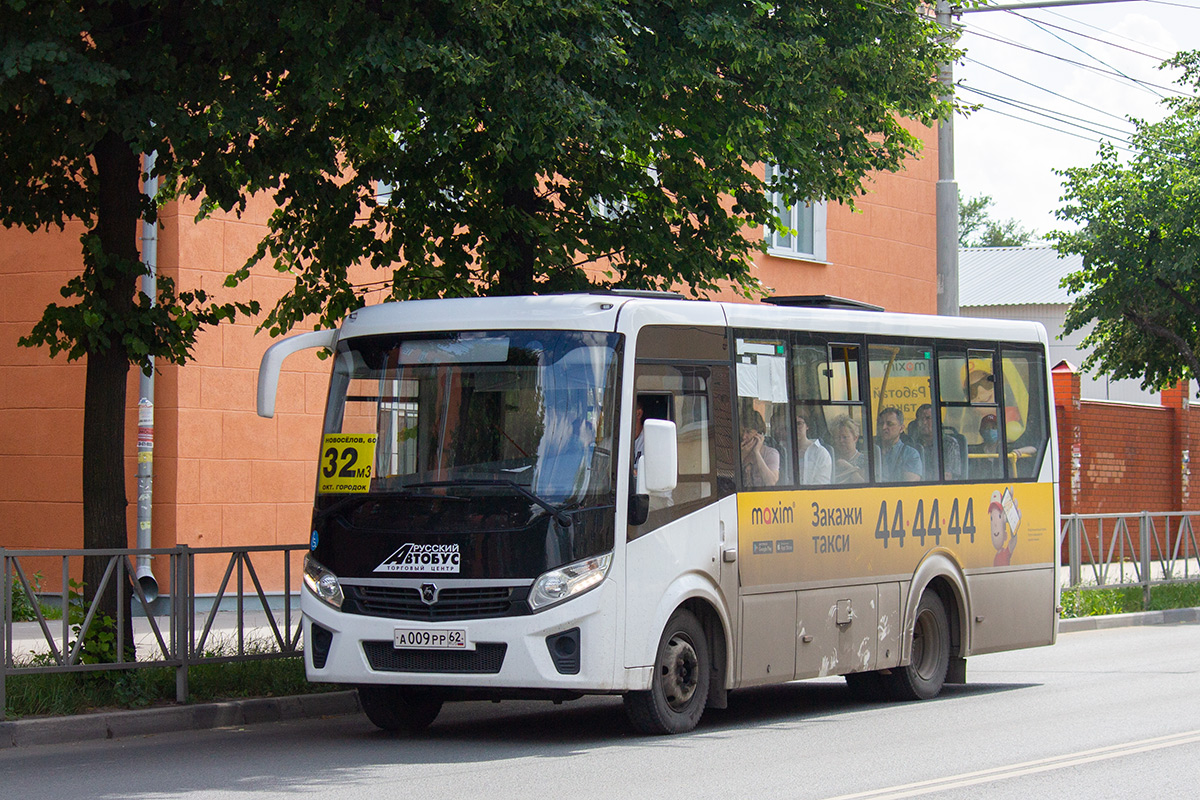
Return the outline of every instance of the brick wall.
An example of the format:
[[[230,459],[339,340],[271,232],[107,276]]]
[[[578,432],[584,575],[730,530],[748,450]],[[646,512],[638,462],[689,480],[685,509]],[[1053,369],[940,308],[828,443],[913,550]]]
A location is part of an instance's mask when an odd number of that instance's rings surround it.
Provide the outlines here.
[[[1079,372],[1065,361],[1053,370],[1057,427],[1059,438],[1060,500],[1062,513],[1098,514],[1161,511],[1200,510],[1200,497],[1190,492],[1190,457],[1193,441],[1200,441],[1200,408],[1191,408],[1185,384],[1162,392],[1160,406],[1079,399]]]

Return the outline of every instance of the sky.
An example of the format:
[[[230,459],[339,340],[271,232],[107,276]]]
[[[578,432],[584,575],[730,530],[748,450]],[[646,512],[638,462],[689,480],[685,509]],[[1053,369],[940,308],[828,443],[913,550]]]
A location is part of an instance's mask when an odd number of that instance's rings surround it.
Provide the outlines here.
[[[1053,170],[1096,163],[1098,142],[1106,135],[1118,142],[1132,129],[1125,118],[1162,119],[1161,97],[1183,91],[1174,81],[1179,72],[1157,69],[1162,60],[1180,50],[1200,48],[1200,0],[1131,0],[1113,3],[1023,10],[965,13],[958,20],[965,30],[958,44],[967,54],[954,68],[960,101],[984,107],[954,121],[956,179],[963,197],[992,196],[991,217],[999,221],[1012,219],[1040,234],[1065,226],[1053,214],[1061,206],[1062,180]]]

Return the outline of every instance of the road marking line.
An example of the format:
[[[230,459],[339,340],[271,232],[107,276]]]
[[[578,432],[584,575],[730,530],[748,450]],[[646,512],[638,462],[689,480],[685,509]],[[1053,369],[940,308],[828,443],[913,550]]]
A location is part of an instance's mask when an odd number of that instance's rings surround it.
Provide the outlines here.
[[[894,800],[1044,772],[1186,744],[1200,742],[1200,730],[1186,732],[1082,751],[1074,753],[935,779],[828,798],[825,800]]]

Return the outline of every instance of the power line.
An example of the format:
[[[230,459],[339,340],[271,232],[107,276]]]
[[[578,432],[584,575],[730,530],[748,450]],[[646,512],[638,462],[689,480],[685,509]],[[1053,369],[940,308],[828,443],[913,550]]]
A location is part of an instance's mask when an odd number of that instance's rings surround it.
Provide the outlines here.
[[[981,110],[1065,135],[1091,142],[1098,143],[1097,139],[1084,134],[1059,128],[1038,120],[1034,120],[987,106],[984,106]],[[1125,152],[1133,153],[1138,152],[1127,144],[1122,144],[1119,140],[1115,141],[1110,137],[1101,135],[1100,140],[1111,140],[1116,148]]]
[[[984,98],[1015,107],[1023,111],[1051,119],[1061,124],[1065,124],[1107,138],[1128,142],[1133,131],[1126,129],[1122,129],[1067,114],[986,91],[964,86],[963,88]]]
[[[990,34],[971,28],[966,28],[968,32],[981,38],[990,40],[1075,66],[1112,78],[1119,78],[1145,88],[1149,91],[1153,89],[1161,89],[1181,97],[1190,96],[1175,89],[1139,79],[1131,79],[1121,74],[1102,69],[1096,66],[1046,52],[996,35]]]
[[[1168,2],[1168,0],[1146,0],[1146,2],[1157,5],[1161,5],[1181,8],[1195,10],[1200,10],[1200,6],[1175,2]]]
[[[1044,13],[1054,16],[1071,23],[1097,31],[1111,37],[1123,40],[1139,46],[1149,48],[1157,51],[1160,55],[1150,57],[1156,58],[1161,61],[1173,56],[1174,52],[1167,51],[1145,42],[1129,37],[1117,32],[1104,29],[1086,22],[1049,9],[1043,9]]]
[[[1089,105],[1081,101],[1056,92],[1033,82],[1018,77],[998,68],[972,58],[966,58],[963,60],[983,68],[994,71],[1010,79],[1051,95],[1083,107],[1087,109],[1111,118],[1127,122],[1126,117]]]
[[[1041,22],[1037,21],[1011,10],[1010,14],[1024,20],[1068,46],[1120,75],[1131,82],[1136,82],[1138,81],[1097,56],[1086,51],[1082,48],[1068,41],[1062,37],[1046,28]],[[1161,93],[1155,91],[1154,93],[1161,97]]]
[[[1159,62],[1166,58],[1109,41],[1045,21],[1038,21],[1017,12],[1008,12],[1013,15],[1034,23],[1041,27],[1050,28],[1099,43],[1103,45],[1121,50]],[[1135,43],[1142,44],[1126,37],[1120,37]],[[1064,15],[1055,15],[1061,17]]]

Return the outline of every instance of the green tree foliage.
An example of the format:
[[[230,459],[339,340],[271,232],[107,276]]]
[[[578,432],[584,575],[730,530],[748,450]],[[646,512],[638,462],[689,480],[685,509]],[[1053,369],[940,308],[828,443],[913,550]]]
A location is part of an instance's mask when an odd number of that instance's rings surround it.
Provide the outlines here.
[[[928,124],[949,113],[936,68],[956,54],[918,0],[810,0],[783,4],[750,0],[396,0],[293,0],[272,4],[242,0],[0,0],[0,222],[33,229],[84,220],[84,271],[64,288],[65,305],[52,305],[24,343],[87,359],[84,436],[84,540],[86,547],[119,547],[125,543],[123,436],[126,372],[152,355],[184,362],[200,327],[255,308],[213,305],[202,293],[165,286],[156,306],[138,293],[137,222],[156,211],[139,193],[139,153],[155,151],[163,195],[201,198],[203,211],[242,209],[248,192],[269,192],[279,207],[255,256],[228,282],[234,286],[260,260],[295,277],[295,285],[263,323],[278,334],[305,319],[327,326],[363,302],[367,287],[352,285],[347,269],[362,262],[376,268],[394,298],[571,290],[589,284],[582,265],[600,259],[608,268],[600,284],[657,288],[680,283],[700,294],[726,279],[753,290],[748,256],[763,240],[746,226],[779,226],[763,190],[772,187],[794,201],[812,198],[851,201],[869,172],[898,169],[920,146],[902,119]],[[753,165],[765,161],[787,166],[768,188]],[[385,203],[379,194],[380,180],[391,186]]]
[[[371,20],[360,32],[363,52],[350,73],[350,105],[329,111],[344,120],[343,170],[283,182],[273,229],[256,254],[296,276],[295,287],[268,316],[267,326],[278,333],[312,314],[328,325],[362,302],[363,287],[351,285],[347,269],[364,258],[380,270],[393,298],[575,290],[589,285],[582,265],[602,260],[609,268],[600,283],[641,289],[683,284],[700,293],[727,279],[752,288],[748,254],[762,245],[762,234],[747,226],[778,226],[756,163],[784,164],[778,187],[790,199],[853,200],[867,172],[897,169],[919,146],[900,118],[929,123],[949,109],[938,100],[937,65],[952,54],[919,2],[790,2],[530,1],[526,2],[416,5]],[[386,204],[375,197],[377,179],[390,188]]]
[[[1063,170],[1065,204],[1057,213],[1058,218],[1079,227],[1049,234],[1059,252],[1082,255],[1084,268],[1066,277],[1062,284],[1077,296],[1067,313],[1065,331],[1069,333],[1095,323],[1083,342],[1093,349],[1083,366],[1120,378],[1141,378],[1144,389],[1161,389],[1200,376],[1200,229],[1196,228],[1200,215],[1200,102],[1193,97],[1165,99],[1170,112],[1160,123],[1134,120],[1133,155],[1123,159],[1111,144],[1102,144],[1096,164]],[[1200,52],[1181,53],[1166,63],[1184,69],[1180,83],[1193,91],[1200,86]]]
[[[1016,247],[1028,245],[1036,236],[1036,232],[1024,229],[1014,217],[1000,223],[992,219],[988,210],[994,201],[990,195],[980,195],[965,199],[960,191],[959,196],[959,247]]]

